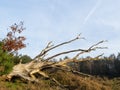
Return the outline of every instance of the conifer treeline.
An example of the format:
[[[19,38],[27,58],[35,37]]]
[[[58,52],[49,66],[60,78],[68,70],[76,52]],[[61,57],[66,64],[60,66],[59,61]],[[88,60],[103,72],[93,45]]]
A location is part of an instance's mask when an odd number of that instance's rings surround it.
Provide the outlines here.
[[[83,61],[81,61],[78,63],[69,63],[70,66],[79,71],[85,73],[93,75],[106,76],[113,77],[120,76],[120,54],[119,52],[117,56],[116,56],[113,54],[112,54],[108,57],[104,57],[97,59],[99,58],[93,59],[90,57],[83,58]]]

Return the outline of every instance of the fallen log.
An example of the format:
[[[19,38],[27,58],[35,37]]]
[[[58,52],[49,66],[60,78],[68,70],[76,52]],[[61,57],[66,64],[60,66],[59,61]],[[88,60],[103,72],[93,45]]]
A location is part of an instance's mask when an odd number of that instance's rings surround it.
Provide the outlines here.
[[[70,67],[69,66],[67,63],[74,62],[79,62],[81,61],[77,59],[81,54],[88,53],[92,51],[94,51],[98,49],[104,49],[107,47],[100,47],[98,46],[106,41],[101,41],[95,44],[94,44],[87,49],[78,49],[70,50],[58,53],[49,57],[47,57],[45,56],[49,53],[48,52],[54,49],[63,45],[68,44],[79,39],[84,39],[82,36],[81,38],[79,34],[78,36],[73,39],[66,42],[64,42],[54,46],[52,43],[53,42],[49,42],[45,48],[30,62],[25,64],[20,63],[14,66],[12,71],[7,75],[7,79],[10,81],[14,76],[17,76],[29,81],[31,81],[39,83],[39,78],[34,75],[37,74],[40,76],[38,77],[43,77],[49,79],[54,82],[61,87],[64,87],[64,85],[60,84],[55,78],[51,78],[48,73],[45,72],[46,70],[51,71],[49,70],[54,69],[54,71],[51,72],[54,73],[55,73],[55,70],[59,70],[63,70],[67,72],[73,72],[71,73],[76,74],[87,77],[90,77],[90,75],[85,74],[74,70]],[[66,59],[61,61],[55,61],[57,62],[51,61],[51,60],[56,57],[64,54],[72,53],[73,52],[77,52],[77,53],[74,57],[70,59]]]

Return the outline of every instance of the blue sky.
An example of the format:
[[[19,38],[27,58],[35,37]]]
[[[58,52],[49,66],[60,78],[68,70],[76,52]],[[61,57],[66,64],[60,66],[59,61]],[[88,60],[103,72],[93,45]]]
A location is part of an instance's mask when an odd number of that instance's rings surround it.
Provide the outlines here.
[[[0,0],[0,38],[3,38],[5,35],[9,26],[15,23],[19,23],[20,21],[24,21],[24,25],[26,29],[23,33],[23,34],[27,39],[25,43],[28,43],[26,48],[22,49],[19,53],[26,54],[32,57],[33,57],[39,53],[49,41],[53,41],[54,45],[55,44],[68,40],[72,39],[80,33],[82,33],[82,36],[86,38],[86,40],[80,40],[68,45],[62,47],[51,52],[49,55],[51,55],[55,53],[67,50],[79,48],[86,48],[95,43],[101,40],[108,40],[108,42],[104,44],[103,45],[103,46],[107,46],[109,48],[106,50],[99,50],[89,54],[92,56],[103,53],[103,51],[105,55],[109,55],[113,53],[117,54],[120,50],[120,20],[120,0],[10,0]],[[71,56],[71,54],[68,55]]]

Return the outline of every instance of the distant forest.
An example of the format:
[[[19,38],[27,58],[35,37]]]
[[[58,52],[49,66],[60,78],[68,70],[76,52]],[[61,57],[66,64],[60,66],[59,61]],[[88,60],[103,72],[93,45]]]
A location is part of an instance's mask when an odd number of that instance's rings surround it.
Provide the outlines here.
[[[78,71],[88,74],[95,75],[103,76],[112,77],[116,77],[120,76],[120,54],[119,52],[117,56],[116,56],[113,54],[112,54],[108,57],[104,57],[106,56],[99,58],[92,58],[89,56],[85,58],[81,58],[78,60],[82,60],[82,61],[75,63],[74,62],[70,63],[69,64],[69,65]],[[68,58],[67,56],[66,58]]]

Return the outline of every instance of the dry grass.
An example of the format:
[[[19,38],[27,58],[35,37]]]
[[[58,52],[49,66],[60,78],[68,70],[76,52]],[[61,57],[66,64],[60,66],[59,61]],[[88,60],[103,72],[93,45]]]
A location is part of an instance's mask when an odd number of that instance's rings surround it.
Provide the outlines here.
[[[111,90],[110,86],[108,85],[104,85],[104,83],[97,81],[95,78],[81,77],[77,75],[75,75],[69,72],[63,72],[57,71],[59,72],[55,72],[57,73],[50,76],[54,76],[56,79],[57,80],[64,85],[68,85],[69,86],[69,90]]]
[[[41,78],[39,82],[39,85],[38,83],[34,83],[30,82],[25,83],[19,80],[15,80],[14,82],[3,81],[3,77],[0,78],[0,90],[115,90],[117,88],[117,90],[119,90],[119,88],[120,87],[115,87],[116,83],[115,85],[116,82],[118,86],[119,80],[118,82],[115,78],[115,80],[111,81],[113,80],[108,80],[107,78],[93,77],[83,77],[73,74],[69,72],[60,71],[56,71],[56,73],[53,73],[49,74],[51,78],[53,77],[63,85],[67,85],[67,88],[61,88],[54,82],[48,79],[47,81],[47,79],[43,79]],[[112,82],[114,81],[114,83]],[[112,86],[113,84],[113,88]]]

